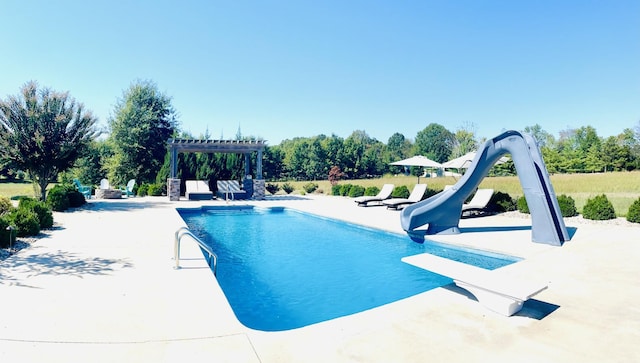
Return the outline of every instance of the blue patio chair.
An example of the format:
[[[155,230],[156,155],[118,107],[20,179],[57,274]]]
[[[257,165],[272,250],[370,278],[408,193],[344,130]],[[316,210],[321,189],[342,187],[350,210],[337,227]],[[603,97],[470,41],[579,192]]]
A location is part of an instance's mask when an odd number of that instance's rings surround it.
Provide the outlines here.
[[[86,186],[81,184],[81,182],[77,179],[73,179],[73,182],[76,187],[80,193],[82,193],[86,200],[91,198],[91,186]]]
[[[124,195],[125,194],[127,197],[135,195],[133,193],[133,189],[135,185],[136,182],[135,179],[132,179],[128,181],[125,188],[121,189]]]

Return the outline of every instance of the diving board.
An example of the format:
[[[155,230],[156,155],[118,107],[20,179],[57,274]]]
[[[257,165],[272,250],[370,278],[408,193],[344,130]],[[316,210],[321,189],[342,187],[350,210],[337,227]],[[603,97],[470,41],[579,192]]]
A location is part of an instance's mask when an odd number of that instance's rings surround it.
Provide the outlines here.
[[[489,309],[506,316],[510,316],[521,310],[524,302],[548,287],[546,283],[520,280],[506,275],[502,270],[490,270],[433,255],[426,253],[401,258],[403,262],[413,265],[446,277],[452,278],[457,286],[468,291],[476,297],[479,302]]]

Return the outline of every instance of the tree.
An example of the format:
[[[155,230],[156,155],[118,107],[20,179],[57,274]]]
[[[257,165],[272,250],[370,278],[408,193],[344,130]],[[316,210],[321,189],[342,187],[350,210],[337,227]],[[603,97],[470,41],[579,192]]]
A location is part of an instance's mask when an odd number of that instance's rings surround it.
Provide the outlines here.
[[[75,162],[87,149],[89,144],[98,134],[95,128],[97,120],[90,111],[85,111],[83,104],[77,102],[66,92],[62,93],[43,88],[39,90],[36,82],[32,81],[23,86],[20,96],[10,96],[5,100],[0,102],[0,158],[23,170],[27,170],[42,201],[46,200],[46,189],[49,184],[57,179],[58,174],[72,167]]]
[[[440,163],[446,162],[451,155],[455,138],[455,136],[443,126],[435,123],[431,123],[424,129],[417,134],[414,146],[415,150],[415,154],[420,154],[425,156]]]
[[[454,142],[452,150],[452,157],[459,157],[471,152],[478,150],[478,143],[476,139],[475,132],[475,128],[472,123],[465,127],[458,129],[454,135]]]
[[[132,178],[137,179],[140,184],[144,182],[154,182],[167,153],[167,140],[174,135],[177,130],[177,119],[176,113],[171,104],[171,99],[159,91],[154,83],[150,81],[138,81],[129,87],[115,106],[114,115],[109,121],[110,131],[109,141],[112,145],[114,154],[109,163],[109,178],[116,183],[123,183]]]
[[[532,126],[528,126],[524,128],[523,132],[530,134],[535,138],[540,148],[553,145],[555,142],[554,137],[542,128],[538,123]]]

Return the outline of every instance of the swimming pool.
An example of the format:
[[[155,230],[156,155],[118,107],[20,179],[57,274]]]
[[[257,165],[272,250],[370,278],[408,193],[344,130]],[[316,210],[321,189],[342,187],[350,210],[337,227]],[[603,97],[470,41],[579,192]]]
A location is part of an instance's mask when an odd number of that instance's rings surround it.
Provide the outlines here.
[[[406,236],[363,227],[284,208],[225,207],[194,209],[177,209],[191,231],[212,247],[218,256],[217,279],[238,319],[246,326],[258,330],[275,331],[292,329],[356,313],[402,299],[450,283],[450,279],[401,262],[402,257],[427,252],[489,269],[500,267],[518,261],[514,257],[485,253],[468,249],[456,248],[433,242],[416,243]]]

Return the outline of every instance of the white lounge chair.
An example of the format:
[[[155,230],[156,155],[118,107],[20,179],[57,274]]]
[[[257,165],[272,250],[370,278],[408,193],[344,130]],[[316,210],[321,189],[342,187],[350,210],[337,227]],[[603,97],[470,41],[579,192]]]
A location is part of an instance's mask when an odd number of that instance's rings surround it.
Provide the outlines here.
[[[444,276],[452,278],[455,284],[473,294],[479,302],[489,309],[506,316],[511,316],[521,309],[525,301],[548,287],[547,283],[536,281],[528,281],[512,278],[506,271],[496,270],[489,270],[444,258],[426,253],[402,258],[403,262],[407,263]]]
[[[205,181],[199,180],[186,180],[185,183],[185,197],[189,200],[209,200],[213,199],[213,192],[211,192],[208,185]]]
[[[485,209],[488,205],[493,195],[494,191],[493,189],[478,189],[471,200],[467,203],[463,204],[462,213],[474,211],[481,211]]]
[[[415,203],[421,201],[425,193],[427,188],[427,184],[416,184],[408,198],[393,198],[385,200],[382,203],[389,209],[402,209],[407,205]]]
[[[376,205],[381,205],[382,201],[390,198],[392,193],[394,189],[394,184],[384,184],[382,188],[377,195],[373,196],[366,196],[356,197],[354,200],[358,206],[362,206],[366,207],[370,203],[377,202]]]
[[[217,196],[226,200],[245,199],[247,198],[247,192],[241,189],[239,183],[237,180],[218,180],[217,183],[217,193],[216,191]]]

